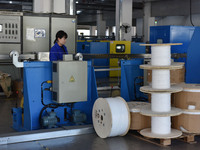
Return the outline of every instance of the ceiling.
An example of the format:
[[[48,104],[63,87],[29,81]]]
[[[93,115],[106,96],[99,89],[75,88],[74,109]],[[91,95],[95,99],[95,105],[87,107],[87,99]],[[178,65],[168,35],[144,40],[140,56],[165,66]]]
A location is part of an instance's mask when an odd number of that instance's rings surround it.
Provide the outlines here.
[[[116,0],[76,0],[76,9],[78,20],[78,24],[96,24],[96,16],[97,10],[101,10],[101,11],[105,17],[106,16],[108,18],[113,18],[113,15],[115,15],[115,8]],[[0,10],[19,11],[32,11],[33,9],[33,1],[35,0],[0,0]],[[133,9],[135,10],[140,9],[138,10],[143,9],[143,0],[133,0]],[[79,21],[80,19],[80,23]]]
[[[78,25],[96,25],[96,18],[97,10],[101,10],[102,15],[103,13],[103,18],[109,26],[111,26],[115,24],[115,10],[116,0],[76,0],[76,7],[75,5],[76,10],[76,14],[78,18]],[[33,9],[33,1],[35,0],[0,0],[0,10],[20,11],[32,11]],[[159,1],[157,0],[132,0],[133,2],[133,24],[134,22],[134,18],[143,16],[143,10],[144,2],[153,1]],[[158,0],[160,1],[162,0]]]

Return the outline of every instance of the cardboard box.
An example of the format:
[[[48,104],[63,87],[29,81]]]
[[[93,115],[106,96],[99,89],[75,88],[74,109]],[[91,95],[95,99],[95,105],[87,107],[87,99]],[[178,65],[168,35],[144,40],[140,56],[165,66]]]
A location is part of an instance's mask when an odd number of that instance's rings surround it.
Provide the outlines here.
[[[182,84],[178,85],[183,87],[183,91],[176,93],[174,93],[174,106],[182,109],[189,109],[190,106],[194,106],[195,108],[195,110],[200,110],[200,85],[196,84]]]
[[[171,70],[170,71],[170,82],[173,83],[180,83],[185,82],[185,68],[181,68],[183,69]],[[147,80],[150,84],[152,81],[152,70],[148,70],[147,73]]]
[[[138,112],[131,112],[131,119],[130,130],[140,130],[146,128],[150,128],[151,126],[151,117],[142,115]]]
[[[183,132],[192,133],[200,133],[200,112],[199,115],[189,114],[182,114],[178,116],[172,117],[172,128],[179,129],[177,130],[182,130]]]
[[[151,117],[149,116],[145,116],[140,114],[141,109],[146,106],[150,105],[150,103],[142,102],[128,102],[128,104],[131,114],[131,119],[130,130],[140,130],[146,128],[150,128],[151,126]]]
[[[13,83],[13,88],[14,96],[15,96],[20,99],[23,97],[23,81],[21,80],[14,80]]]
[[[11,76],[9,74],[5,73],[2,73],[0,70],[0,86],[2,87],[3,91],[7,98],[10,97],[12,93],[11,88]]]

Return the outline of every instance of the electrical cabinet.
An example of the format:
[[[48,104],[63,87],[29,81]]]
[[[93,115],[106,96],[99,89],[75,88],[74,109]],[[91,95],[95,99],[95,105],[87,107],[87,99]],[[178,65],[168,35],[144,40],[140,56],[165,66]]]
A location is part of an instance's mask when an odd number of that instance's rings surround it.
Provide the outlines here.
[[[57,102],[58,103],[70,103],[74,102],[87,101],[87,61],[56,61],[54,62],[53,63],[53,100]]]

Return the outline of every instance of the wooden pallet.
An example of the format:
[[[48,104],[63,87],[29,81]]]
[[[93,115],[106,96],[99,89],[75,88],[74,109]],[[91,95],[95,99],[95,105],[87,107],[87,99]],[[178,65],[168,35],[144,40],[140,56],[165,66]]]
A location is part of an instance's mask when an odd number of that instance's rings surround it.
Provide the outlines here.
[[[129,131],[130,135],[141,140],[154,144],[160,146],[166,146],[164,147],[171,145],[171,139],[158,139],[145,137],[140,134],[139,131]]]
[[[129,131],[130,135],[141,140],[154,144],[160,146],[170,146],[171,144],[172,139],[160,139],[148,138],[143,136],[138,132],[140,131]],[[174,139],[180,140],[187,143],[192,144],[194,144],[198,142],[196,141],[195,140],[195,136],[200,135],[200,134],[199,134],[183,133],[183,135],[177,138]]]
[[[198,142],[196,141],[195,140],[195,136],[200,135],[200,134],[190,133],[182,133],[184,134],[180,137],[178,138],[181,140],[185,142],[190,144],[194,144]]]

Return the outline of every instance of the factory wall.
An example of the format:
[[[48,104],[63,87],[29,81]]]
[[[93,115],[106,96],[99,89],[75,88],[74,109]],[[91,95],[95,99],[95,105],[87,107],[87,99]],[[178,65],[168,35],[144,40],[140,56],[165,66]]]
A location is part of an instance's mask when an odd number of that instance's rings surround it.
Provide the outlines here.
[[[157,25],[179,25],[188,26],[192,26],[192,25],[190,21],[190,16],[169,16],[167,17],[156,17],[157,23],[158,21]],[[200,14],[193,14],[192,17],[192,21],[194,25],[195,26],[199,26],[200,24],[200,19],[199,21]]]

